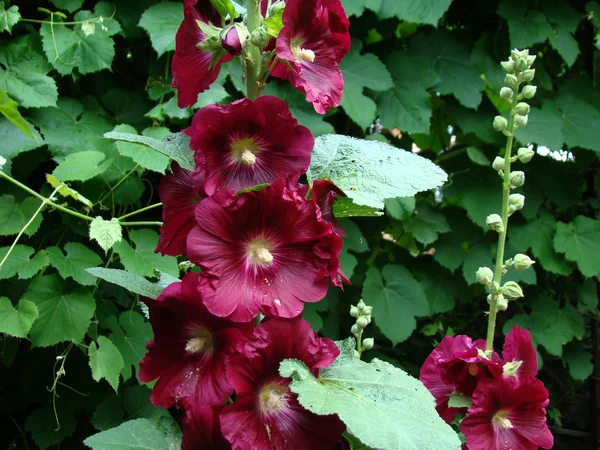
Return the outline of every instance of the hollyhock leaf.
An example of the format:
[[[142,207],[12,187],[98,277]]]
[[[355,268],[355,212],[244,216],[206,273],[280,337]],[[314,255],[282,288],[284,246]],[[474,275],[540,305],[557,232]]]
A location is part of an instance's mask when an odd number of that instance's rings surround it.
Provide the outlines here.
[[[90,239],[96,240],[100,246],[107,252],[116,243],[122,240],[122,231],[121,226],[116,218],[112,218],[110,221],[106,220],[99,216],[90,223],[89,234]]]
[[[565,349],[562,358],[564,362],[568,366],[569,372],[572,378],[579,381],[585,381],[593,372],[594,366],[592,363],[592,355],[590,351],[585,351],[581,350],[577,351],[573,351]]]
[[[308,368],[302,362],[292,359],[283,360],[279,370],[282,377],[292,377],[291,390],[298,394],[298,399],[302,406],[317,414],[337,414],[348,427],[348,432],[355,436],[367,445],[374,448],[405,449],[460,449],[460,442],[455,432],[439,416],[435,409],[435,401],[427,389],[421,383],[404,372],[388,363],[373,358],[369,364],[354,357],[354,340],[351,338],[337,343],[341,351],[340,356],[328,367],[319,371],[319,377],[315,378]]]
[[[368,127],[374,121],[376,114],[376,105],[374,101],[363,94],[363,89],[367,87],[376,91],[384,91],[394,87],[393,81],[386,67],[377,56],[369,53],[361,55],[362,41],[354,40],[350,51],[344,58],[340,64],[340,68],[344,77],[344,90],[341,105],[351,119],[364,129]],[[364,67],[370,67],[367,72]]]
[[[70,14],[80,9],[84,2],[84,0],[50,0],[57,8],[68,11]]]
[[[112,163],[112,158],[106,159],[106,155],[100,151],[88,150],[70,154],[56,167],[52,174],[56,178],[66,181],[86,181],[106,171]]]
[[[414,197],[399,197],[395,198],[390,198],[385,200],[385,214],[397,220],[402,221],[406,220],[411,217],[414,211],[416,203]]]
[[[183,9],[180,3],[166,1],[156,4],[145,10],[140,19],[139,25],[149,34],[153,49],[158,53],[158,57],[162,56],[165,52],[175,51],[175,36],[183,19]]]
[[[415,316],[426,316],[429,312],[429,305],[424,290],[406,268],[398,265],[386,265],[380,273],[375,267],[368,270],[363,288],[362,295],[366,303],[373,306],[373,317],[377,326],[382,332],[387,337],[392,341],[394,345],[407,339],[412,333],[416,327]]]
[[[33,257],[35,250],[28,246],[18,244],[14,246],[9,257],[0,268],[0,279],[8,279],[18,274],[20,279],[27,279],[32,277],[44,267],[48,265],[48,256],[45,250],[41,250]],[[4,258],[10,247],[2,247],[0,250],[0,261]]]
[[[472,402],[470,397],[460,394],[450,394],[449,397],[448,406],[452,408],[467,408],[471,406]]]
[[[135,246],[135,248],[125,241],[121,241],[114,244],[114,249],[119,255],[122,263],[129,272],[142,276],[152,277],[155,273],[155,269],[173,276],[179,276],[179,271],[176,258],[169,256],[164,256],[154,253],[158,240],[158,235],[155,231],[148,229],[142,229],[138,230],[130,230],[129,235],[130,239]]]
[[[182,133],[174,133],[168,136],[166,140],[161,141],[150,137],[127,133],[109,132],[104,134],[105,138],[135,143],[149,147],[167,156],[173,160],[179,163],[181,167],[189,170],[193,170],[195,166],[193,158],[193,153],[189,147],[190,137]]]
[[[56,82],[46,74],[51,68],[45,58],[38,50],[39,45],[32,34],[14,40],[0,49],[0,62],[5,68],[0,68],[0,88],[25,108],[37,108],[56,105],[58,96]]]
[[[67,279],[69,276],[82,285],[91,286],[96,284],[95,277],[85,271],[85,269],[101,265],[103,260],[94,252],[81,243],[70,242],[64,245],[64,249],[67,253],[66,257],[58,247],[50,247],[46,249],[48,253],[50,264],[57,269],[62,278]]]
[[[130,157],[139,165],[147,169],[164,174],[170,162],[169,157],[148,146],[124,141],[117,141],[116,144],[120,154]],[[163,127],[159,128],[148,128],[142,131],[142,135],[157,139],[163,139],[172,133],[166,128]],[[137,135],[135,128],[129,125],[118,125],[113,131]]]
[[[400,2],[393,0],[382,0],[382,4],[379,15],[383,19],[392,17],[396,17],[407,22],[422,24],[428,24],[436,26],[439,20],[450,6],[451,0],[411,0]]]
[[[563,119],[560,112],[550,103],[545,103],[542,109],[532,107],[530,111],[528,122],[526,127],[518,128],[515,132],[515,137],[522,143],[526,145],[534,143],[544,146],[557,151],[562,149],[564,141],[563,132]]]
[[[337,199],[333,206],[333,213],[336,218],[353,217],[375,217],[382,215],[381,209],[357,204],[347,197],[342,197]]]
[[[97,341],[98,345],[92,341],[88,349],[89,363],[94,380],[98,381],[102,378],[106,379],[116,392],[118,388],[120,379],[120,372],[124,365],[123,359],[119,351],[111,341],[110,339],[104,336],[100,336]]]
[[[28,136],[32,139],[35,139],[32,133],[29,125],[27,121],[23,118],[18,110],[18,104],[13,100],[2,90],[0,90],[0,113],[4,115],[11,123]]]
[[[0,332],[19,338],[26,338],[30,330],[33,323],[39,314],[36,306],[33,302],[23,299],[19,303],[15,309],[10,300],[6,297],[0,297]]]
[[[594,315],[598,317],[600,316],[600,312],[598,309],[598,296],[595,283],[593,279],[586,279],[583,284],[579,288],[577,294],[577,307],[579,311],[589,313]]]
[[[166,286],[178,280],[170,277],[156,283],[153,283],[138,275],[133,274],[124,270],[98,267],[85,270],[98,278],[122,287],[136,294],[153,299],[158,298]]]
[[[84,336],[96,307],[94,298],[89,292],[75,291],[66,294],[63,290],[64,282],[56,275],[47,275],[32,280],[23,298],[33,302],[37,307],[39,314],[30,331],[32,347],[44,347],[65,341],[79,342]]]
[[[360,17],[366,9],[368,9],[376,13],[381,9],[382,0],[343,0],[343,5],[345,10],[348,17],[353,16]]]
[[[440,233],[446,233],[450,231],[449,225],[445,217],[441,211],[432,207],[428,204],[424,203],[419,203],[414,214],[409,221],[404,223],[405,230],[412,233],[415,238],[424,245],[429,245],[436,241]]]
[[[578,216],[568,224],[561,222],[557,222],[556,233],[554,240],[554,245],[557,252],[564,253],[567,260],[576,262],[579,269],[584,276],[588,277],[592,277],[596,275],[600,272],[600,220],[596,220],[583,216]]]
[[[151,391],[148,385],[138,384],[122,389],[121,392],[123,400],[123,405],[127,413],[127,417],[130,419],[137,419],[141,418],[150,419],[157,419],[161,417],[170,417],[168,410],[155,407],[150,400],[150,395]]]
[[[497,14],[506,19],[509,29],[510,41],[512,48],[527,48],[537,43],[544,42],[553,31],[544,14],[538,10],[529,10],[527,5],[516,2],[503,2],[498,6]]]
[[[346,232],[347,236],[342,238],[344,249],[351,250],[358,253],[362,253],[369,250],[369,245],[363,234],[358,226],[355,222],[349,219],[341,219],[340,222],[343,228]]]
[[[388,198],[412,196],[418,192],[434,188],[444,183],[447,178],[445,172],[430,161],[414,154],[381,142],[361,140],[341,135],[326,135],[316,139],[311,162],[307,175],[310,182],[319,179],[327,179],[333,182],[357,204],[380,209],[384,209],[384,199]]]
[[[145,346],[153,337],[152,329],[150,323],[146,322],[141,314],[133,311],[122,313],[119,317],[119,324],[113,323],[109,328],[111,332],[110,338],[123,357],[124,365],[121,371],[124,382],[131,378],[132,374],[132,366],[135,368],[133,373],[137,376],[139,369],[139,362],[144,356],[146,352]]]
[[[394,52],[384,61],[392,76],[394,83],[394,89],[382,93],[377,96],[377,101],[381,122],[387,128],[398,128],[409,133],[429,133],[432,111],[430,95],[426,90],[439,83],[440,79],[430,64],[418,58],[414,53]]]
[[[33,136],[33,139],[30,138],[19,129],[14,126],[7,118],[0,117],[0,140],[3,142],[1,156],[7,160],[4,164],[1,170],[5,173],[9,175],[11,174],[12,159],[22,153],[41,147],[44,143],[44,139],[31,123],[26,121],[30,132]]]
[[[28,197],[20,203],[16,203],[14,196],[10,195],[0,196],[0,236],[4,236],[18,234],[24,226],[31,218],[40,206],[41,201],[33,197]],[[26,236],[32,236],[39,228],[42,221],[42,214],[38,214],[33,221],[25,231]]]
[[[5,31],[11,33],[13,26],[20,21],[21,17],[18,6],[14,5],[9,8],[5,10],[4,2],[0,6],[0,30]]]
[[[163,416],[156,419],[136,419],[125,422],[117,427],[98,433],[87,438],[83,443],[95,450],[129,450],[133,449],[158,450],[174,450],[180,448],[181,444],[181,430],[173,418],[169,416]]]
[[[593,124],[597,124],[600,119],[600,111],[589,103],[578,98],[572,95],[561,95],[554,102],[555,106],[560,110],[563,125],[562,127],[565,143],[570,147],[580,147],[594,150],[596,152],[600,152],[600,130]]]
[[[427,297],[429,305],[429,315],[450,311],[454,308],[456,300],[462,298],[466,293],[466,285],[458,279],[450,275],[449,272],[440,268],[433,268],[429,267],[425,270],[421,270],[413,273],[420,283]]]
[[[75,414],[70,411],[65,412],[64,405],[58,406],[54,409],[51,403],[46,403],[42,406],[29,414],[25,422],[25,429],[29,431],[36,445],[42,450],[53,447],[60,443],[67,437],[72,435],[77,427],[77,422]],[[60,429],[56,429],[56,415],[61,424]]]

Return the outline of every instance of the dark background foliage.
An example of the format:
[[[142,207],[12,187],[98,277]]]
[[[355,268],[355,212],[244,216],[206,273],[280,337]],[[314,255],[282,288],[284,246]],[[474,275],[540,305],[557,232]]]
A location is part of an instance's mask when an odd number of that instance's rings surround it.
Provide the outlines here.
[[[484,229],[485,217],[500,208],[501,182],[489,164],[503,149],[504,139],[490,127],[494,116],[509,107],[497,94],[504,80],[499,64],[513,48],[528,48],[537,55],[535,83],[538,87],[527,127],[516,135],[522,145],[532,145],[539,153],[526,167],[526,207],[511,219],[506,256],[525,251],[537,261],[533,270],[506,275],[524,285],[525,297],[500,314],[496,346],[500,350],[503,335],[514,323],[530,329],[539,354],[540,376],[550,391],[549,423],[559,449],[597,448],[600,425],[600,369],[598,335],[598,274],[600,270],[599,170],[600,134],[600,94],[598,87],[600,4],[586,1],[342,0],[351,19],[353,48],[342,64],[346,86],[342,106],[321,117],[291,87],[273,80],[265,91],[288,100],[294,115],[316,135],[332,132],[386,141],[434,160],[449,173],[449,182],[441,189],[409,199],[388,199],[384,216],[344,220],[348,235],[341,261],[353,284],[342,292],[332,289],[324,301],[306,308],[304,315],[320,333],[337,340],[350,334],[349,307],[361,298],[374,307],[374,324],[365,334],[375,336],[375,348],[365,354],[397,364],[414,375],[433,347],[446,335],[467,334],[474,338],[485,338],[487,304],[483,287],[474,283],[476,269],[493,263],[496,236]],[[3,170],[45,197],[52,192],[45,175],[53,173],[93,202],[92,210],[70,198],[58,198],[87,216],[110,219],[158,202],[157,185],[169,162],[134,146],[103,139],[102,134],[124,124],[159,139],[188,125],[193,109],[178,109],[169,81],[175,33],[182,18],[181,3],[149,1],[24,0],[0,2],[0,87],[17,101],[37,140],[32,141],[5,119],[0,120],[0,154],[9,161]],[[132,418],[156,418],[169,413],[151,407],[148,386],[137,381],[137,364],[152,333],[136,298],[123,289],[98,280],[83,270],[93,266],[124,268],[141,276],[154,277],[154,268],[178,277],[177,260],[154,255],[158,227],[129,226],[123,241],[106,253],[88,238],[87,222],[58,211],[45,211],[32,224],[0,273],[0,348],[0,435],[6,448],[83,448],[83,438]],[[15,185],[0,181],[0,258],[41,202]],[[240,65],[230,64],[197,104],[226,103],[244,95]],[[110,362],[108,369],[91,374],[89,358],[96,348],[100,358]],[[140,221],[160,221],[159,207],[134,217]],[[15,316],[29,320],[30,334],[14,328]],[[13,26],[8,9],[16,6],[22,19]],[[32,326],[27,302],[35,304],[39,313]],[[62,11],[66,18],[39,10]],[[64,362],[65,375],[56,380]]]

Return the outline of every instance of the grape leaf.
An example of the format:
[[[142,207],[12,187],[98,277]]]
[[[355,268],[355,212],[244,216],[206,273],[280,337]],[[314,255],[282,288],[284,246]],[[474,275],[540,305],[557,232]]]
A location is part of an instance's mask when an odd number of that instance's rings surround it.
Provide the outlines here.
[[[155,269],[176,277],[179,275],[179,271],[176,258],[169,256],[162,256],[154,252],[158,241],[158,234],[152,230],[145,229],[139,230],[132,230],[129,234],[131,240],[135,246],[135,248],[125,241],[118,242],[114,245],[114,249],[119,255],[122,263],[129,272],[142,276],[154,277]]]
[[[3,3],[0,3],[0,31],[6,31],[10,33],[12,32],[12,27],[20,21],[21,17],[18,6],[14,5],[7,9],[5,9],[4,1]]]
[[[34,323],[30,333],[32,343],[32,347],[45,347],[64,341],[79,342],[83,337],[90,323],[90,319],[95,311],[95,300],[89,292],[81,291],[75,291],[68,293],[63,292],[64,282],[56,275],[46,275],[32,280],[22,299],[32,301],[37,307],[39,316]]]
[[[440,233],[445,233],[450,231],[449,225],[445,217],[442,212],[425,203],[419,203],[414,214],[404,225],[406,231],[411,232],[418,241],[425,245],[431,244],[437,240]]]
[[[107,159],[104,153],[92,150],[73,153],[68,155],[64,159],[53,172],[52,175],[60,180],[69,181],[75,180],[80,181],[85,181],[105,172],[112,163],[112,159]]]
[[[140,18],[139,25],[148,33],[153,47],[160,57],[166,52],[171,51],[175,51],[175,36],[183,20],[183,9],[181,3],[177,3],[166,1],[152,6],[145,11]]]
[[[327,135],[316,138],[311,164],[306,175],[311,183],[317,179],[329,179],[339,187],[357,204],[383,209],[384,199],[389,198],[411,196],[418,192],[434,188],[446,181],[447,175],[437,166],[430,161],[417,155],[377,141],[360,140],[340,135]]]
[[[38,316],[38,310],[35,304],[30,301],[21,299],[16,309],[13,307],[11,301],[5,297],[0,297],[0,332],[19,338],[26,338],[34,321]]]
[[[553,102],[562,114],[564,142],[571,147],[579,147],[591,149],[600,153],[600,131],[596,125],[600,120],[600,112],[590,104],[579,99],[571,95],[562,95]]]
[[[0,90],[0,113],[2,114],[16,127],[32,139],[35,139],[30,129],[30,125],[28,123],[21,115],[17,108],[18,104],[13,100],[2,90]]]
[[[31,257],[35,251],[33,248],[24,245],[18,244],[13,249],[9,257],[0,268],[0,279],[5,279],[10,278],[18,274],[20,279],[26,279],[32,277],[43,268],[47,266],[49,262],[48,255],[45,250],[39,251],[33,258]],[[4,258],[10,247],[0,248],[0,261]]]
[[[116,427],[96,434],[86,439],[83,443],[95,450],[129,450],[133,449],[156,450],[174,450],[180,448],[181,444],[181,431],[172,417],[168,416],[162,416],[156,419],[147,419],[143,418],[128,421]]]
[[[70,14],[80,9],[84,2],[84,0],[50,0],[57,8],[68,11]]]
[[[81,285],[92,286],[96,283],[95,277],[84,270],[102,264],[102,259],[94,252],[81,243],[71,242],[64,245],[64,248],[67,254],[66,257],[58,247],[50,247],[46,249],[49,256],[50,262],[58,271],[62,278],[66,278],[71,277]]]
[[[102,378],[106,379],[116,392],[117,391],[120,379],[120,372],[124,365],[123,359],[119,351],[111,341],[111,340],[104,336],[100,336],[97,341],[98,345],[92,341],[88,349],[89,364],[92,371],[92,376],[97,382]]]
[[[25,225],[37,210],[42,202],[38,199],[33,197],[28,197],[20,203],[16,203],[15,198],[11,195],[4,195],[0,197],[0,236],[18,234]],[[33,221],[25,231],[26,235],[31,236],[38,230],[42,221],[42,215],[38,214]]]
[[[106,220],[99,216],[91,222],[89,230],[89,238],[97,241],[100,246],[107,252],[116,243],[122,240],[122,231],[121,226],[116,218],[112,218],[110,221]]]
[[[295,359],[284,360],[280,365],[279,371],[282,377],[291,377],[290,389],[297,394],[300,404],[309,410],[319,415],[337,414],[348,427],[348,432],[370,447],[386,449],[411,450],[415,449],[426,450],[460,449],[460,442],[456,433],[436,413],[434,399],[421,382],[388,363],[377,359],[367,363],[354,357],[354,340],[350,338],[337,344],[342,353],[329,367],[319,370],[319,377],[315,378],[305,364]]]
[[[520,49],[529,48],[535,44],[545,42],[548,37],[553,33],[553,31],[544,14],[538,10],[528,10],[527,4],[519,1],[504,1],[498,7],[497,14],[506,19],[508,24],[511,47]]]
[[[448,9],[452,0],[405,0],[401,1],[393,0],[382,0],[382,6],[380,10],[380,17],[383,19],[393,17],[397,17],[403,21],[420,24],[428,24],[436,26],[439,20]]]
[[[80,202],[84,204],[91,209],[93,205],[90,200],[86,198],[77,191],[69,187],[64,183],[54,176],[50,174],[46,174],[46,179],[49,184],[54,188],[61,187],[57,192],[65,197],[69,196]]]
[[[132,366],[135,368],[133,373],[137,375],[139,369],[139,363],[146,353],[146,346],[153,336],[152,328],[150,324],[144,320],[142,315],[134,311],[122,313],[119,317],[119,323],[113,323],[109,328],[111,332],[110,338],[121,354],[124,361],[124,365],[121,371],[125,382],[132,376]]]
[[[4,157],[7,161],[1,170],[10,176],[11,172],[11,160],[19,154],[31,150],[41,147],[44,143],[44,140],[38,131],[28,122],[27,123],[30,132],[33,136],[33,139],[30,138],[11,123],[8,119],[0,118],[0,140],[3,144],[0,147],[0,156]]]
[[[592,277],[597,275],[600,271],[600,220],[596,220],[583,216],[577,216],[568,224],[561,222],[557,222],[556,233],[554,240],[554,245],[557,252],[564,253],[567,260],[575,262],[583,275],[587,277]]]
[[[402,221],[409,219],[412,215],[414,211],[415,207],[415,197],[396,197],[398,198],[385,199],[385,214],[397,220]]]
[[[398,265],[386,265],[381,272],[375,268],[371,268],[367,272],[362,292],[362,296],[366,304],[373,306],[373,316],[375,323],[385,336],[389,338],[394,345],[407,339],[416,328],[415,316],[426,316],[429,312],[429,306],[426,295],[423,289],[406,268]]]

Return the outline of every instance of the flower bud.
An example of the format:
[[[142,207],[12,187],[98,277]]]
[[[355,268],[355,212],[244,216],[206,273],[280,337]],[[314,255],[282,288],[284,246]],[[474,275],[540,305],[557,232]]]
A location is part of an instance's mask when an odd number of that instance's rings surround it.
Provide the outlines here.
[[[277,16],[280,11],[284,9],[286,4],[285,1],[276,1],[271,4],[271,5],[268,10],[268,17],[273,17]]]
[[[500,232],[503,230],[503,226],[502,219],[499,214],[490,214],[486,219],[486,226],[488,229]]]
[[[353,336],[358,337],[359,336],[361,331],[355,323],[353,326],[352,324],[351,331],[352,335],[355,335]]]
[[[518,149],[517,154],[518,159],[523,163],[527,163],[532,159],[535,154],[535,153],[532,149],[524,147],[522,147]]]
[[[533,98],[536,94],[537,88],[536,86],[528,85],[524,86],[521,92],[521,94],[522,98],[529,99]]]
[[[372,306],[366,306],[363,308],[362,315],[366,316],[370,316],[372,314],[373,308]]]
[[[496,131],[503,131],[507,128],[508,124],[508,123],[507,119],[502,116],[496,116],[493,122],[493,126]]]
[[[526,58],[518,58],[515,62],[515,69],[517,73],[525,71],[528,67]]]
[[[508,281],[503,285],[502,290],[502,294],[506,299],[510,300],[514,300],[523,297],[523,292],[520,286],[516,282],[512,281]]]
[[[362,312],[364,309],[366,305],[362,299],[361,298],[357,304],[357,307],[360,312]]]
[[[505,159],[502,157],[497,156],[494,160],[492,164],[493,169],[497,171],[503,170],[505,165]]]
[[[505,85],[514,90],[516,90],[518,86],[518,81],[517,77],[513,74],[510,73],[506,75],[505,80]]]
[[[523,102],[519,102],[516,106],[515,110],[518,115],[524,116],[528,115],[530,111],[530,107],[527,103]]]
[[[513,96],[513,90],[509,87],[502,87],[499,94],[501,98],[507,100],[511,100]]]
[[[373,348],[374,346],[374,339],[372,338],[367,338],[362,341],[362,346],[363,350],[369,350]]]
[[[528,70],[524,70],[522,74],[522,79],[524,82],[528,82],[532,81],[535,75],[535,69],[526,69]]]
[[[241,55],[242,51],[242,45],[238,31],[236,26],[233,26],[228,29],[224,29],[221,35],[221,45],[229,54],[233,56],[237,56]]]
[[[508,73],[514,73],[515,71],[515,66],[514,61],[510,60],[506,61],[501,62],[501,65],[504,71]]]
[[[476,279],[478,283],[488,286],[489,285],[493,282],[494,275],[491,269],[487,267],[481,267],[477,270],[476,275]]]
[[[361,316],[356,320],[356,324],[359,329],[365,329],[368,324],[368,320],[365,316]]]
[[[531,267],[535,262],[534,260],[530,259],[527,255],[518,253],[514,258],[513,267],[518,271],[523,271]]]
[[[496,309],[498,311],[506,311],[508,308],[508,300],[501,295],[500,294],[497,298]]]
[[[254,45],[262,49],[267,46],[270,38],[265,27],[261,26],[262,27],[257,28],[251,33],[250,38],[250,42]]]
[[[509,209],[514,208],[513,212],[522,209],[524,205],[525,199],[524,195],[520,194],[511,194],[509,197]]]
[[[509,180],[510,184],[512,188],[517,188],[523,186],[525,182],[525,176],[524,172],[520,171],[515,171],[510,173]]]
[[[524,116],[520,115],[516,115],[514,119],[514,124],[516,128],[521,128],[527,125],[528,120],[528,116],[526,115]]]
[[[357,318],[360,316],[360,312],[358,308],[355,306],[351,306],[350,311],[350,315],[355,318]]]
[[[517,49],[513,49],[512,51],[511,49],[511,55],[510,57],[512,61],[516,61],[520,58],[522,54],[520,53],[522,52]]]
[[[531,55],[533,56],[529,56],[526,58],[527,60],[528,67],[531,67],[535,61],[536,57],[535,55]]]
[[[7,161],[4,157],[0,156],[0,169],[1,171],[4,165]]]

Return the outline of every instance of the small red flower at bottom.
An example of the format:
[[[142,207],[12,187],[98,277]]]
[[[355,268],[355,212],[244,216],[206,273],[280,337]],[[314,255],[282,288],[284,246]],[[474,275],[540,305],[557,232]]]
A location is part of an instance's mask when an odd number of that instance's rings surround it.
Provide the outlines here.
[[[545,408],[549,402],[549,394],[541,381],[534,379],[527,383],[518,383],[509,378],[499,377],[493,379],[481,380],[472,396],[472,405],[468,410],[466,418],[461,422],[460,431],[465,434],[468,450],[536,450],[540,447],[550,449],[553,445],[553,437],[546,424],[546,412]]]
[[[186,413],[183,422],[183,437],[181,450],[196,450],[200,449],[207,450],[227,450],[231,449],[231,445],[223,436],[221,432],[219,420],[219,415],[224,406],[194,405],[186,405]]]
[[[169,285],[156,300],[147,301],[154,337],[147,345],[148,352],[140,363],[139,377],[141,381],[146,383],[159,378],[152,391],[151,400],[154,405],[165,408],[189,402],[203,404],[222,404],[233,391],[225,376],[225,365],[236,346],[241,344],[252,329],[252,323],[233,323],[210,314],[203,305],[201,297],[197,290],[198,275],[194,273],[187,273],[182,281]]]
[[[221,415],[221,427],[223,434],[231,443],[234,450],[292,450],[297,449],[332,450],[346,427],[336,415],[320,416],[307,411],[298,403],[297,395],[289,390],[289,380],[281,377],[278,370],[281,361],[288,358],[295,358],[305,363],[316,377],[319,369],[327,367],[339,354],[339,349],[330,339],[318,337],[306,320],[299,317],[291,320],[270,319],[260,325],[246,343],[241,353],[231,360],[227,368],[227,376],[236,393],[236,402],[225,407]]]

